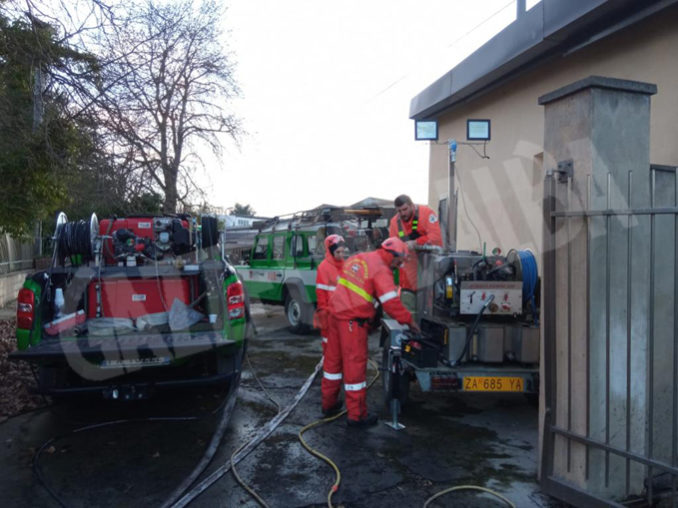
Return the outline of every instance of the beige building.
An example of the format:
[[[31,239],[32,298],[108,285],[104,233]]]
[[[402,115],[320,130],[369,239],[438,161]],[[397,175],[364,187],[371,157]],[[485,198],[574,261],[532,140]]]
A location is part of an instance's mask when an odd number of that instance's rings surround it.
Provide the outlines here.
[[[411,100],[410,115],[412,119],[437,119],[439,142],[430,144],[429,187],[429,204],[437,209],[439,200],[448,194],[448,139],[457,139],[456,186],[459,194],[457,248],[480,250],[484,242],[489,250],[497,245],[505,252],[511,248],[529,248],[540,252],[542,233],[542,202],[544,169],[553,166],[555,161],[543,160],[544,108],[537,103],[539,97],[572,82],[594,75],[654,83],[659,88],[651,103],[651,146],[650,159],[653,164],[678,165],[678,144],[675,140],[675,125],[678,115],[678,7],[675,2],[583,0],[577,1],[543,0],[526,12],[519,13],[517,20],[465,60]],[[491,141],[466,146],[466,119],[489,119],[491,123]]]
[[[452,191],[457,193],[457,250],[532,249],[540,260],[542,331],[539,470],[544,491],[575,506],[619,506],[628,503],[678,505],[678,225],[678,145],[675,127],[678,111],[678,0],[543,0],[526,12],[524,0],[518,0],[518,19],[482,47],[411,100],[410,117],[417,121],[437,121],[439,139],[430,144],[429,203],[434,207]],[[491,125],[489,141],[467,140],[467,120],[488,119]],[[449,164],[449,139],[457,141],[456,163]]]

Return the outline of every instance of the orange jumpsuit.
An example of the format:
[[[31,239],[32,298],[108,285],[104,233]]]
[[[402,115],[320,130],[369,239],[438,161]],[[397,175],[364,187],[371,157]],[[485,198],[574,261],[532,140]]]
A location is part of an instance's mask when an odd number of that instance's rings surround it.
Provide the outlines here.
[[[434,211],[429,207],[425,205],[416,205],[414,214],[410,221],[403,222],[397,214],[391,218],[389,226],[389,236],[394,236],[399,238],[405,242],[409,240],[416,240],[417,245],[431,245],[442,246],[442,239],[439,220]],[[417,290],[417,261],[416,252],[410,251],[408,258],[399,271],[399,283],[401,288],[413,291]]]
[[[390,265],[392,254],[380,248],[375,251],[357,254],[346,261],[334,292],[329,300],[330,326],[321,388],[323,409],[331,408],[337,401],[343,379],[348,415],[349,420],[361,420],[367,417],[366,396],[366,368],[368,352],[367,344],[369,321],[376,315],[375,302],[379,302],[387,313],[402,324],[412,324],[412,316],[398,298]]]
[[[335,259],[328,248],[325,253],[325,259],[318,265],[316,280],[316,289],[317,309],[314,318],[314,327],[320,329],[322,342],[323,356],[325,352],[328,334],[328,311],[327,309],[330,297],[335,290],[337,278],[339,277],[344,261]]]

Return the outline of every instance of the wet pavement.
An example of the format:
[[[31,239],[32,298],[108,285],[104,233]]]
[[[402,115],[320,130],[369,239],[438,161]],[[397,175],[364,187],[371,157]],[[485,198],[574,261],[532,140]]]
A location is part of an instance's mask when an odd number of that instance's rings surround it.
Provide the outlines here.
[[[427,499],[445,488],[468,485],[479,486],[498,492],[519,507],[554,507],[560,504],[541,494],[536,480],[537,410],[521,395],[424,394],[413,384],[409,404],[399,420],[407,427],[397,432],[383,423],[391,418],[384,409],[381,380],[377,380],[367,396],[371,409],[381,411],[382,422],[369,429],[347,428],[344,417],[308,430],[303,437],[309,445],[332,460],[340,470],[341,484],[332,497],[333,506],[358,507],[423,506]],[[194,393],[175,393],[136,405],[93,402],[55,406],[11,419],[0,425],[0,467],[4,473],[0,482],[4,506],[59,506],[37,479],[39,474],[67,506],[159,506],[200,460],[219,421],[223,392],[205,391],[198,396]],[[234,451],[253,436],[278,410],[269,396],[283,406],[289,404],[320,359],[320,336],[300,336],[287,333],[281,308],[254,305],[253,315],[259,333],[250,343],[236,405],[226,435],[207,473],[229,462]],[[239,474],[271,507],[306,507],[327,505],[328,493],[336,478],[332,467],[307,452],[298,441],[299,430],[320,417],[320,379],[319,375],[296,409],[262,444],[236,466]],[[193,501],[189,506],[258,506],[229,472]],[[456,490],[432,502],[430,506],[481,507],[506,506],[503,501],[480,491]],[[64,436],[46,445],[40,456],[37,472],[32,470],[32,454],[50,438]],[[379,364],[378,335],[370,337],[371,358]],[[99,426],[100,422],[121,421],[114,425]],[[369,380],[377,373],[370,367]]]

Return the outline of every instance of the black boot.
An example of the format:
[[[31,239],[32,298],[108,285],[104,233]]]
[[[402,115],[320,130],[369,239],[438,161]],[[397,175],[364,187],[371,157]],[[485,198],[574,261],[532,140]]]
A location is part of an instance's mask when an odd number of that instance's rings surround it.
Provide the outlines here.
[[[347,419],[347,424],[349,427],[362,428],[368,427],[377,424],[378,420],[378,414],[368,414],[366,417],[359,420]]]
[[[342,400],[338,400],[334,405],[327,409],[322,409],[322,414],[324,418],[328,418],[336,415],[340,413],[342,409],[343,405]]]

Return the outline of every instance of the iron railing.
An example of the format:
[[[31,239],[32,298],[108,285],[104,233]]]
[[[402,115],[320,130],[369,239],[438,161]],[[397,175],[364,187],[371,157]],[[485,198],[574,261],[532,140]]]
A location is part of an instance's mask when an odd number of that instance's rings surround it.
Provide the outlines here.
[[[591,209],[591,184],[586,198],[576,203],[571,184],[548,175],[545,182],[544,305],[544,396],[545,404],[542,467],[542,482],[545,492],[576,506],[652,506],[661,500],[664,506],[678,507],[678,279],[678,181],[675,167],[651,166],[649,186],[629,176],[627,189],[622,190],[628,207]],[[650,196],[641,197],[643,185]]]

